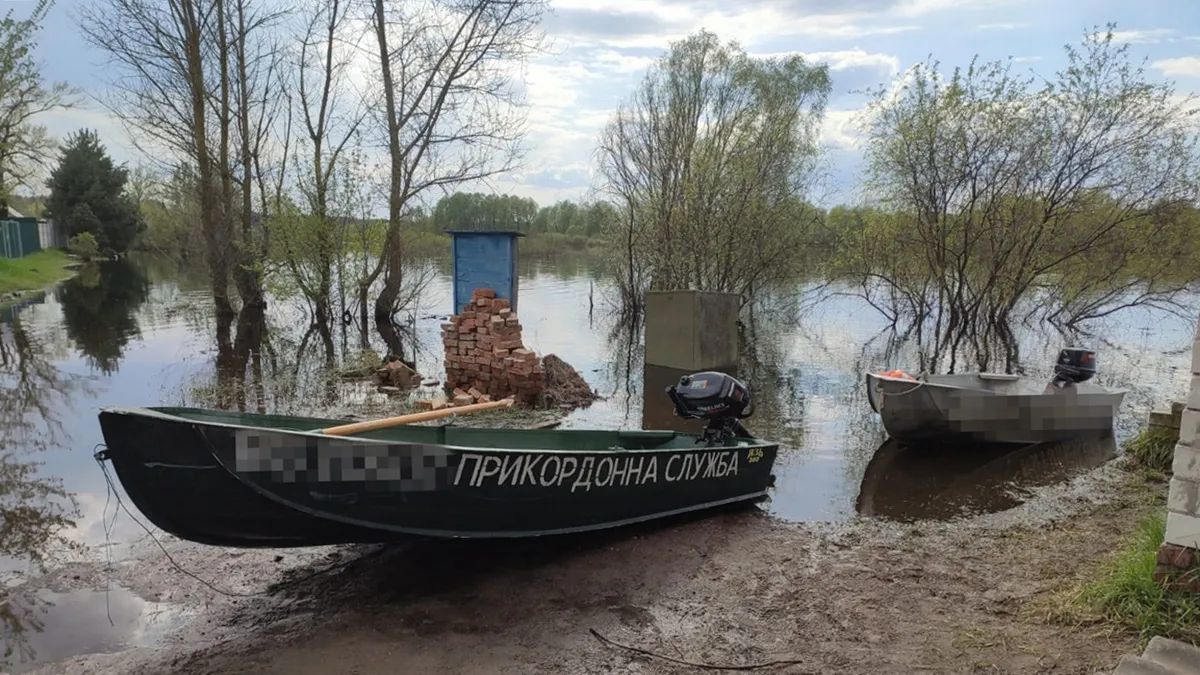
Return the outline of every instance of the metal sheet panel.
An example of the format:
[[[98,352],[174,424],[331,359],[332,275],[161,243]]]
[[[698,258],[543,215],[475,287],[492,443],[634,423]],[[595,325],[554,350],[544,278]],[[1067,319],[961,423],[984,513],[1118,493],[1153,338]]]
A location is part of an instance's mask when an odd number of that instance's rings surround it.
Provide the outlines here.
[[[453,293],[454,313],[461,312],[476,288],[490,288],[496,291],[497,297],[508,299],[513,308],[517,308],[518,291],[517,258],[517,234],[509,232],[461,232],[450,232],[453,239],[453,267],[454,289]]]

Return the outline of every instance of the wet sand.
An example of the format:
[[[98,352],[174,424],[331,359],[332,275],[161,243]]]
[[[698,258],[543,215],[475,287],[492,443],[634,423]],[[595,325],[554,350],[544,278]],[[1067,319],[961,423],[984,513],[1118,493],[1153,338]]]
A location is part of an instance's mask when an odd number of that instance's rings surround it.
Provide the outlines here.
[[[43,672],[370,673],[684,673],[698,669],[602,643],[593,634],[682,661],[732,666],[782,660],[797,662],[763,672],[1043,672],[1082,673],[1111,668],[1138,639],[1045,622],[1036,608],[1119,545],[1138,520],[1161,504],[1162,486],[1147,486],[1112,463],[1063,484],[1043,488],[1015,509],[947,522],[903,524],[869,518],[824,525],[788,525],[751,508],[586,536],[510,542],[425,542],[403,547],[335,547],[287,552],[220,549],[164,538],[164,544],[182,566],[227,589],[256,592],[282,580],[286,584],[257,597],[224,597],[170,567],[148,538],[134,546],[135,555],[119,564],[112,580],[147,599],[189,608],[177,629],[154,645],[79,657],[45,667]],[[56,572],[58,585],[103,588],[102,566],[85,564]]]

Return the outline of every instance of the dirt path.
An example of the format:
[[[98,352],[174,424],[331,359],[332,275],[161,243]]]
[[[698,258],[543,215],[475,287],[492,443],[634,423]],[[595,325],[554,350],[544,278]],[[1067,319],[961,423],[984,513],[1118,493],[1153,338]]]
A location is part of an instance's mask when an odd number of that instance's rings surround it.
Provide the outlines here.
[[[733,665],[785,659],[799,662],[763,672],[1021,672],[1084,673],[1110,668],[1137,644],[1135,638],[1046,623],[1033,608],[1115,547],[1161,496],[1110,466],[1045,494],[1014,511],[947,524],[905,525],[866,520],[840,526],[788,526],[749,510],[593,536],[528,542],[475,543],[431,542],[402,549],[353,549],[343,554],[368,556],[333,573],[315,577],[259,601],[210,596],[208,617],[164,648],[76,659],[53,670],[88,671],[278,673],[683,673],[697,670],[602,644],[590,632],[682,660]],[[270,557],[242,558],[238,565],[266,564]]]

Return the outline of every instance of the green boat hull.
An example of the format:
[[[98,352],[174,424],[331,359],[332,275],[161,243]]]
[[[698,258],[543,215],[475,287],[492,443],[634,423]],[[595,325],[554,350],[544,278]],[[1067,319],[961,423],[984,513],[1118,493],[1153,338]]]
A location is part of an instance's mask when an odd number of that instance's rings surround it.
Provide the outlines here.
[[[755,438],[736,438],[720,446],[702,445],[695,436],[668,431],[503,430],[462,427],[398,427],[351,437],[326,436],[317,430],[338,424],[337,420],[245,414],[178,408],[104,410],[99,417],[107,446],[106,453],[131,500],[157,526],[186,539],[227,546],[292,546],[352,542],[386,542],[418,537],[491,538],[541,536],[602,529],[766,497],[777,446]]]

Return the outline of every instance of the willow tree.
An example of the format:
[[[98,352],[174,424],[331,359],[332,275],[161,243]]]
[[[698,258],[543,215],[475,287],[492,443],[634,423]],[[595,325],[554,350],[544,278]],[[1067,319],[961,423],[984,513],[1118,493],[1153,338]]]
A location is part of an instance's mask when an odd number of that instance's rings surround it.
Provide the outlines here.
[[[867,287],[890,287],[893,297],[921,299],[903,313],[931,340],[933,356],[947,355],[951,371],[963,349],[973,352],[981,368],[1000,356],[1010,368],[1015,362],[1015,341],[1002,339],[1008,351],[995,355],[991,337],[1006,338],[1012,319],[1046,317],[1070,324],[1141,295],[1139,302],[1169,302],[1200,273],[1175,266],[1191,254],[1178,244],[1191,222],[1170,215],[1199,198],[1194,114],[1169,84],[1151,81],[1110,34],[1088,34],[1079,48],[1067,47],[1067,66],[1045,83],[1013,72],[1008,62],[976,63],[943,76],[935,62],[919,64],[877,94],[866,121],[869,185],[890,217],[867,220],[867,229],[888,228],[890,240],[858,259],[857,273]],[[855,250],[865,252],[857,243],[873,237],[856,236],[849,241]],[[1173,271],[1173,282],[1161,276],[1164,271]]]
[[[685,288],[739,293],[748,302],[755,289],[790,275],[807,229],[818,213],[806,203],[818,155],[817,134],[830,86],[826,67],[809,64],[801,57],[752,58],[734,43],[722,44],[713,33],[701,32],[675,44],[652,68],[628,103],[618,110],[601,136],[599,157],[604,189],[621,210],[620,225],[612,229],[614,244],[624,251],[623,294],[627,307],[638,308],[645,288]]]

